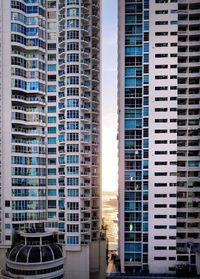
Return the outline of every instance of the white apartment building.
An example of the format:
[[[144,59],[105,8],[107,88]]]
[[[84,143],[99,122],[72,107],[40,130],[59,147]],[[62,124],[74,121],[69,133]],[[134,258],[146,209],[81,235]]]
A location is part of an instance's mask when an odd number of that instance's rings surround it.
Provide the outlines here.
[[[100,267],[101,246],[100,241],[100,226],[101,220],[100,198],[101,193],[100,178],[100,149],[101,145],[100,104],[101,95],[100,78],[100,28],[101,0],[0,0],[0,65],[1,139],[0,143],[1,157],[1,209],[0,251],[2,259],[0,264],[5,265],[5,251],[13,244],[15,237],[15,232],[37,227],[37,223],[45,224],[45,231],[52,232],[57,232],[59,243],[63,245],[66,270],[69,278],[88,278],[91,271],[97,278]],[[100,255],[94,259],[93,252]]]
[[[121,267],[122,273],[179,273],[200,273],[199,257],[200,249],[200,236],[199,232],[200,224],[199,214],[200,200],[200,175],[199,168],[200,164],[199,149],[200,140],[199,127],[200,75],[200,2],[195,0],[118,0],[119,23],[118,33],[118,95],[119,129],[119,240]]]

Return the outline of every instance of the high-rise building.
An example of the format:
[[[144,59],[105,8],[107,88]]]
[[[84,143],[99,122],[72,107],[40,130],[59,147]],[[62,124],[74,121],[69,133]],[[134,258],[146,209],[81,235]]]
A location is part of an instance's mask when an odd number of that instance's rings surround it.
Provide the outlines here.
[[[198,0],[119,0],[118,55],[118,100],[119,122],[119,234],[119,240],[121,267],[121,272],[179,273],[194,272],[200,273],[200,214],[199,210],[200,202],[200,155],[199,150],[200,142],[199,123],[200,109],[199,105],[200,99],[200,4]]]
[[[100,101],[100,22],[101,0],[0,0],[0,109],[1,113],[0,124],[1,184],[0,188],[1,200],[1,221],[0,240],[1,254],[4,255],[4,250],[12,245],[14,238],[15,232],[28,230],[36,227],[36,223],[43,223],[46,231],[57,232],[59,243],[63,244],[64,256],[66,255],[66,268],[73,278],[80,278],[76,273],[80,271],[84,279],[84,272],[98,271],[99,263],[92,256],[92,250],[99,249],[101,211],[100,210]]]

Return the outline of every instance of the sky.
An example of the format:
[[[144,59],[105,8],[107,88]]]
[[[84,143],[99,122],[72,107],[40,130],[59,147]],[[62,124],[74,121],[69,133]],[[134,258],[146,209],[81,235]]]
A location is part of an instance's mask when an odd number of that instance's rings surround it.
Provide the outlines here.
[[[116,191],[117,189],[118,178],[117,175],[117,140],[117,0],[103,0],[102,3],[102,92],[102,151],[102,185],[103,191]]]

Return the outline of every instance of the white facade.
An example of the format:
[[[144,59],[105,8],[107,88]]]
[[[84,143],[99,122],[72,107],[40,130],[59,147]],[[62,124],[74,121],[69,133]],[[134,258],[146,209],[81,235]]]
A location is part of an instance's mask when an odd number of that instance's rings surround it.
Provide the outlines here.
[[[177,55],[171,58],[171,54],[177,54],[177,36],[171,32],[177,33],[177,14],[170,11],[174,10],[177,11],[177,3],[168,3],[162,4],[154,3],[150,3],[149,58],[150,79],[149,90],[149,169],[149,227],[149,268],[150,273],[168,273],[170,267],[173,267],[176,259],[176,223],[176,204],[177,158],[176,154],[170,154],[177,149],[177,121],[177,111],[173,109],[177,107],[177,67],[171,69],[171,65],[177,66]],[[169,32],[167,36],[157,36],[158,32],[165,32]],[[168,10],[168,14],[157,14],[156,11]],[[159,25],[158,22],[163,22],[168,21],[168,25]],[[156,57],[157,53],[158,55],[167,54],[167,57]],[[175,76],[175,79],[171,79],[170,76]],[[159,153],[159,151],[164,151],[165,154]],[[169,24],[174,21],[176,24]],[[175,87],[174,91],[171,86]]]
[[[120,250],[121,272],[175,273],[184,267],[186,272],[199,272],[199,223],[198,218],[199,194],[198,190],[199,182],[199,134],[197,130],[199,123],[199,73],[200,69],[199,50],[199,2],[194,0],[188,1],[179,1],[158,0],[154,1],[118,1],[119,8],[118,69],[118,95],[119,129],[119,241]]]

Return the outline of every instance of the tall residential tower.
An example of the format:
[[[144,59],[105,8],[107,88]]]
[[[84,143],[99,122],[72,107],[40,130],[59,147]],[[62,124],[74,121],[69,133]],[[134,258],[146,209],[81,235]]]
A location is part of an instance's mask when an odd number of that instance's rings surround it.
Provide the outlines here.
[[[200,109],[199,105],[200,99],[200,4],[198,0],[119,0],[118,53],[118,96],[119,132],[119,240],[121,267],[121,272],[175,273],[181,270],[200,273],[200,230],[200,187],[200,155],[199,150],[200,142],[199,123]]]
[[[57,232],[59,243],[63,245],[64,255],[66,259],[65,266],[72,278],[80,278],[74,266],[79,266],[79,272],[99,271],[99,262],[92,257],[92,250],[98,252],[100,235],[100,135],[100,24],[101,0],[16,0],[0,0],[0,110],[1,116],[0,121],[1,187],[1,206],[0,210],[1,218],[0,244],[2,255],[4,249],[11,246],[16,232],[28,230],[38,227],[37,223],[43,223],[46,231]]]

